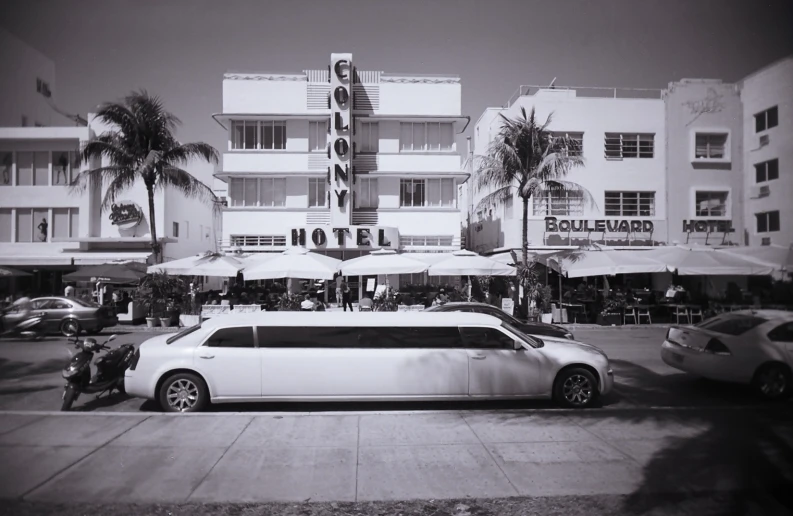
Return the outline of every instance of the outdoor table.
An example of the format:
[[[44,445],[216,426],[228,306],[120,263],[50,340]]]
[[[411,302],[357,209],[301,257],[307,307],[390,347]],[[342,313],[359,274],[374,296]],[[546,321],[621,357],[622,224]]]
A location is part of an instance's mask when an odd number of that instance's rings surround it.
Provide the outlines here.
[[[562,307],[568,309],[568,315],[572,313],[574,323],[577,323],[577,317],[579,314],[583,315],[586,320],[587,315],[586,308],[584,304],[572,303],[562,303]]]

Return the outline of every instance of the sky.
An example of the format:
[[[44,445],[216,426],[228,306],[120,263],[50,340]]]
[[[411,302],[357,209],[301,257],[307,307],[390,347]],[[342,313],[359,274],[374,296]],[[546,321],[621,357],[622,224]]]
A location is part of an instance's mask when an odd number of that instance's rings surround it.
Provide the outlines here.
[[[133,90],[144,89],[162,98],[166,108],[184,121],[176,136],[182,141],[204,141],[223,151],[227,135],[210,117],[222,109],[222,78],[226,71],[287,72],[326,68],[332,52],[351,52],[358,69],[402,73],[458,74],[462,83],[462,114],[472,117],[466,135],[486,107],[503,105],[521,84],[547,84],[556,77],[556,86],[587,86],[661,88],[680,78],[717,78],[732,82],[793,52],[793,0],[223,0],[1,0],[0,25],[52,59],[56,64],[55,98],[60,109],[84,115],[103,102],[117,100]]]

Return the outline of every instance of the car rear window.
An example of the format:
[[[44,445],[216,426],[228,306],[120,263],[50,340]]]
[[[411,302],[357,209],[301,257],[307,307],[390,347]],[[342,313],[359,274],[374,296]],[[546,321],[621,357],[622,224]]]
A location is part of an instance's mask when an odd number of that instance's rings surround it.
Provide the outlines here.
[[[100,306],[99,304],[91,301],[88,301],[71,297],[73,298],[68,298],[70,302],[72,302],[84,307],[91,307],[95,308]]]
[[[728,335],[735,336],[741,335],[764,323],[768,320],[758,316],[738,314],[723,314],[696,324],[695,326],[712,331]]]
[[[199,324],[189,327],[181,331],[170,337],[166,340],[166,344],[170,344],[180,339],[185,336],[190,334],[196,331],[201,328],[201,322]]]

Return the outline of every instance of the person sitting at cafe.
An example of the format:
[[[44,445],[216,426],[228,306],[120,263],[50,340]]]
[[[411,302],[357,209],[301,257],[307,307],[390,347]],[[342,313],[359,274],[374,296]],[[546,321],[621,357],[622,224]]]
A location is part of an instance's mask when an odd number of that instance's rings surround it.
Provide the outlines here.
[[[373,308],[373,301],[370,297],[366,296],[364,296],[359,302],[359,311],[371,311]]]
[[[306,294],[303,301],[301,303],[301,310],[306,311],[313,311],[314,309],[314,303],[311,299],[310,295]]]
[[[442,305],[447,303],[448,302],[448,298],[446,294],[444,289],[440,289],[439,293],[432,302],[437,305]]]

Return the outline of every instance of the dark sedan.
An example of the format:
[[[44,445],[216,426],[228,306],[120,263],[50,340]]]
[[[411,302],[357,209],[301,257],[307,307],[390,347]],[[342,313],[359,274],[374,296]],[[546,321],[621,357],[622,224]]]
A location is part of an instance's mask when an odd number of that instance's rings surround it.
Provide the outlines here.
[[[45,315],[44,323],[46,332],[58,332],[66,336],[73,336],[78,329],[90,333],[99,333],[105,328],[118,324],[118,319],[111,310],[92,302],[70,297],[43,297],[31,299],[32,313],[41,313]],[[16,310],[8,313],[6,317],[6,323],[15,323],[20,315]]]
[[[433,306],[424,310],[427,312],[468,312],[481,313],[494,316],[510,324],[515,326],[528,335],[547,336],[574,340],[573,334],[565,328],[560,326],[539,322],[522,322],[495,306],[483,303],[467,302],[451,302],[441,305]]]

